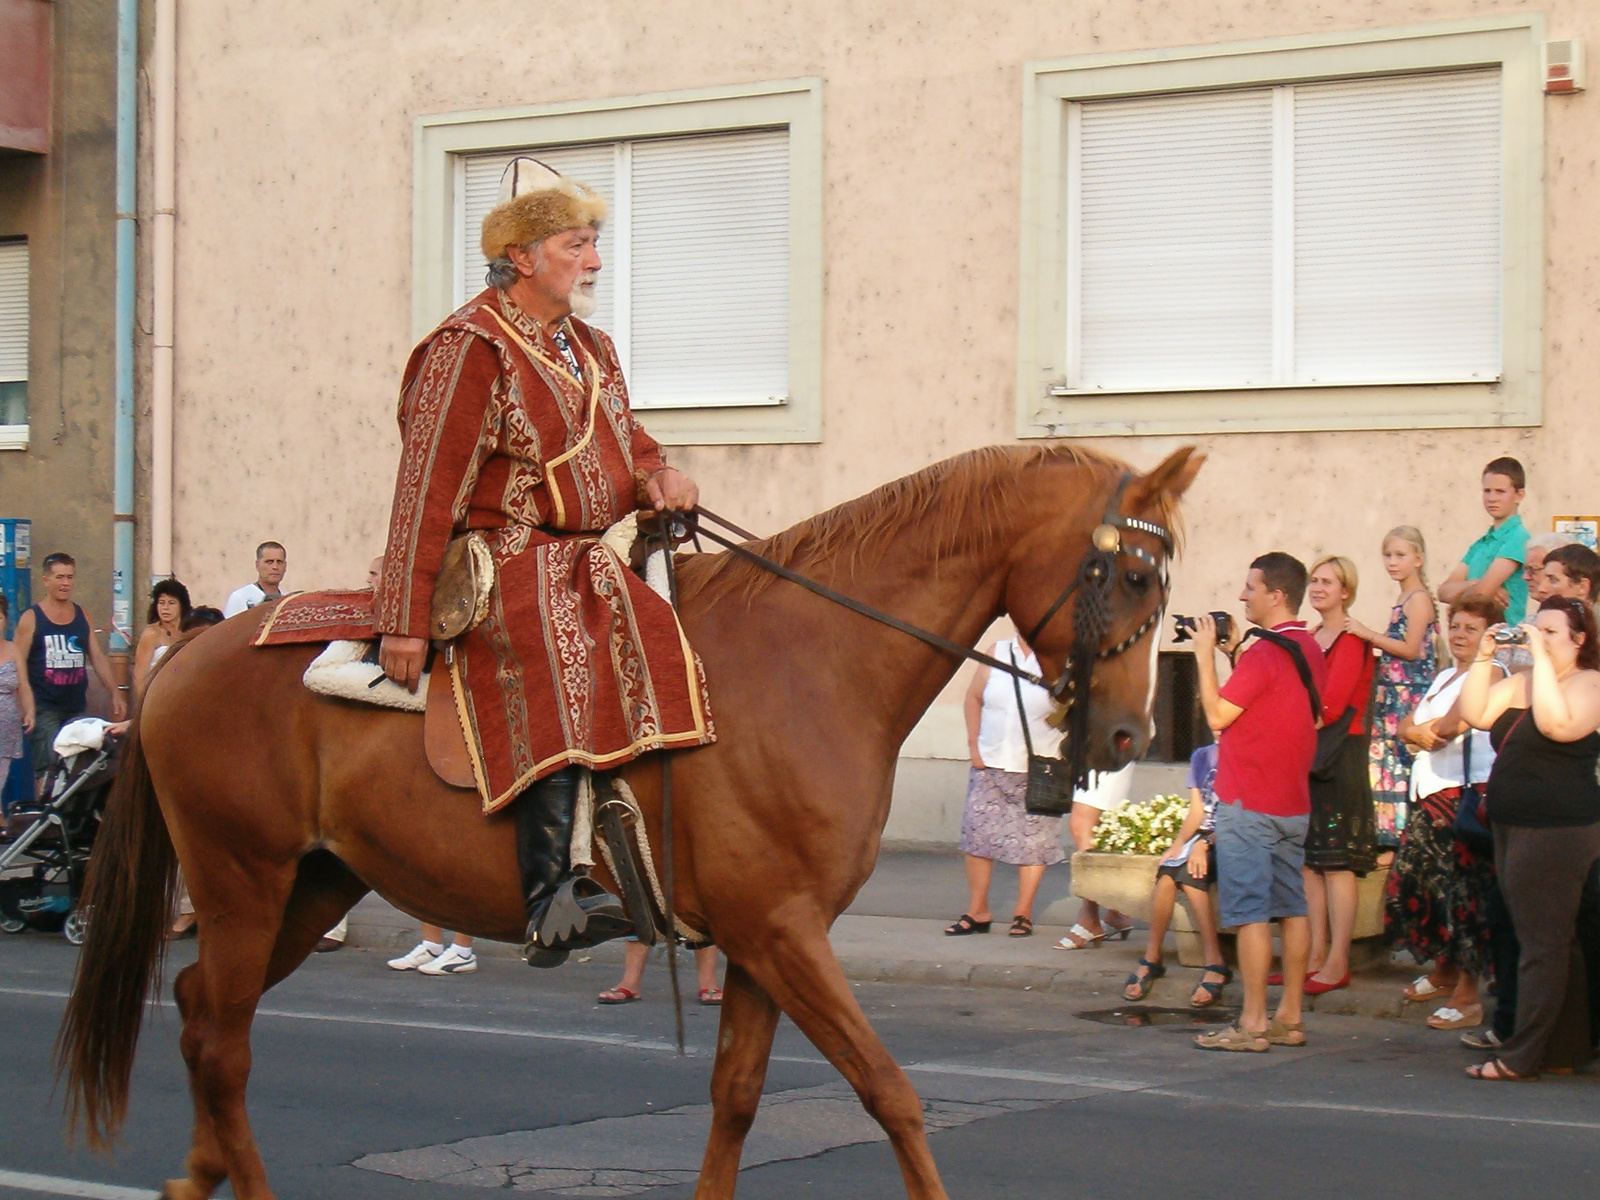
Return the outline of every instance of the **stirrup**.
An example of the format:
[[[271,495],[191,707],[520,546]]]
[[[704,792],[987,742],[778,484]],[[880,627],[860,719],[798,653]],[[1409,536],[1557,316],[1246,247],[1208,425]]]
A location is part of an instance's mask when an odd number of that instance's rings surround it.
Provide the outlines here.
[[[590,947],[631,933],[633,929],[620,900],[588,876],[580,875],[566,879],[554,893],[537,904],[527,927],[524,956],[531,966],[554,966],[565,960],[568,951]]]

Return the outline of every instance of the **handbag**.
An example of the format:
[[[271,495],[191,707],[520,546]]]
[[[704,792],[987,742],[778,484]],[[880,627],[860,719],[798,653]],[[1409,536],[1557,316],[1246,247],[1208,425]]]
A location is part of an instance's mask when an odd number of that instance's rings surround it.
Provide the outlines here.
[[[1348,734],[1348,729],[1357,712],[1357,705],[1350,705],[1339,718],[1317,730],[1316,748],[1309,776],[1319,782],[1330,782],[1334,778],[1333,763]]]
[[[492,553],[481,533],[473,531],[453,539],[447,544],[439,572],[436,578],[430,609],[429,637],[438,642],[452,641],[472,629],[487,616],[496,574]]]
[[[1013,672],[1012,679],[1027,755],[1027,783],[1025,795],[1025,808],[1028,813],[1039,815],[1063,815],[1070,812],[1073,806],[1074,790],[1065,760],[1059,757],[1035,755],[1018,675]],[[1013,669],[1017,666],[1013,645],[1009,656]]]
[[[1452,824],[1456,836],[1471,849],[1483,855],[1492,851],[1492,835],[1487,817],[1487,804],[1486,789],[1481,790],[1471,782],[1471,749],[1474,731],[1470,728],[1463,733],[1463,782],[1455,816]],[[1522,719],[1520,715],[1507,733],[1507,739]]]

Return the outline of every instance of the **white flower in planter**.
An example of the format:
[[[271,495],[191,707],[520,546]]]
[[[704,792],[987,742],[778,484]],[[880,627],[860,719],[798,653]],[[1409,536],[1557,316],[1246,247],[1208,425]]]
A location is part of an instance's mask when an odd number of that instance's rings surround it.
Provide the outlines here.
[[[1158,854],[1167,849],[1176,838],[1188,809],[1188,798],[1171,794],[1155,797],[1146,802],[1126,805],[1103,815],[1096,827],[1093,850],[1105,853],[1138,854]]]

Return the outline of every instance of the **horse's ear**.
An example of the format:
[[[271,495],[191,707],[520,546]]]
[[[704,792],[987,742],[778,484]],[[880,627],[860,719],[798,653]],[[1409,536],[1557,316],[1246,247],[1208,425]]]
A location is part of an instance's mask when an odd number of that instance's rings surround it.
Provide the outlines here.
[[[1172,453],[1149,474],[1138,480],[1134,489],[1142,500],[1148,502],[1163,494],[1173,501],[1179,499],[1190,487],[1207,457],[1193,445],[1182,447]]]

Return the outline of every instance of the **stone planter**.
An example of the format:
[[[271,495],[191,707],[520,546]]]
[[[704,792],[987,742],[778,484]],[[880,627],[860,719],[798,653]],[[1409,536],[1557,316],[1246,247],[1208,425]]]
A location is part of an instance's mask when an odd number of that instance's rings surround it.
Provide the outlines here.
[[[1071,860],[1073,894],[1148,922],[1151,914],[1151,897],[1161,856],[1084,851],[1074,853]],[[1358,882],[1358,902],[1351,955],[1353,965],[1365,965],[1382,957],[1383,949],[1385,871],[1374,871]],[[1188,907],[1187,898],[1182,891],[1173,914],[1171,928],[1176,937],[1180,964],[1189,967],[1203,966],[1203,945]],[[1209,892],[1213,920],[1220,920],[1216,887]]]

